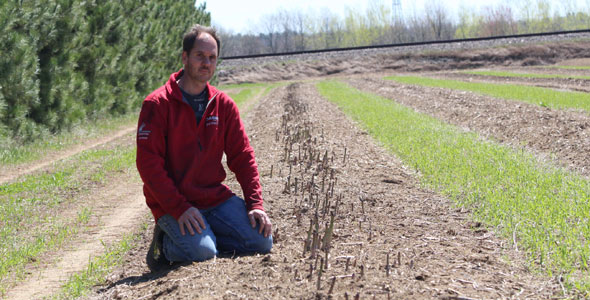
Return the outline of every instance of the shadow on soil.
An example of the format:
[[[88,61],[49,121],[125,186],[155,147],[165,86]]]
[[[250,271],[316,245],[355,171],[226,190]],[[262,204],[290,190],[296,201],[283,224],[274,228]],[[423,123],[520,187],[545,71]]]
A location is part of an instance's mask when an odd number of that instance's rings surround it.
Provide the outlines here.
[[[171,264],[169,268],[156,272],[147,272],[141,275],[137,276],[130,276],[119,280],[101,288],[96,292],[102,293],[107,291],[120,285],[134,286],[143,283],[156,280],[167,276],[169,273],[178,269],[181,267],[185,267],[193,264],[193,262],[183,262],[181,263],[175,263]],[[240,257],[256,255],[256,253],[250,253],[238,254],[229,252],[231,253],[222,253],[217,256],[217,258],[224,259],[234,259]],[[268,254],[263,258],[263,262],[268,260],[269,256]],[[162,291],[165,292],[171,292],[169,291]]]

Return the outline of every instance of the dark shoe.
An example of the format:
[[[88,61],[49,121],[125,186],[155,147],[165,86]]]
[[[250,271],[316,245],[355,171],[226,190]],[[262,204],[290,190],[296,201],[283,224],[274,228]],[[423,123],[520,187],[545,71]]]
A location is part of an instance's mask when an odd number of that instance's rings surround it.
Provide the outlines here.
[[[151,272],[158,272],[170,266],[170,261],[167,260],[163,252],[163,239],[165,234],[163,230],[156,224],[154,228],[153,237],[152,241],[148,250],[146,257],[146,261],[149,268]]]

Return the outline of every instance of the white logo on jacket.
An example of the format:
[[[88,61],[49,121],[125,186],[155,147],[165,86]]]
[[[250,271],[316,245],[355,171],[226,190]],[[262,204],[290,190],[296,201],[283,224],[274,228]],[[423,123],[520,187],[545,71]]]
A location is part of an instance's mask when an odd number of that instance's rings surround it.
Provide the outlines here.
[[[206,118],[206,127],[212,125],[218,125],[218,117],[216,116],[210,116]]]
[[[144,130],[144,128],[146,125],[143,121],[138,130],[138,139],[140,140],[144,140],[148,139],[149,135],[152,132],[149,130]]]

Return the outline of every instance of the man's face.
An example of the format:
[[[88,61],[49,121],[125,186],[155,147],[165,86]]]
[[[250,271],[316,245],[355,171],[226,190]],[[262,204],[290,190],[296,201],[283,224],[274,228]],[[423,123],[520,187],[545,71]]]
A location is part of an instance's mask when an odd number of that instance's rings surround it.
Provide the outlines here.
[[[216,68],[217,58],[217,44],[213,37],[207,33],[201,33],[195,40],[194,45],[190,52],[191,53],[183,52],[182,55],[182,61],[184,65],[185,74],[189,77],[191,81],[202,83],[209,81],[213,76]]]

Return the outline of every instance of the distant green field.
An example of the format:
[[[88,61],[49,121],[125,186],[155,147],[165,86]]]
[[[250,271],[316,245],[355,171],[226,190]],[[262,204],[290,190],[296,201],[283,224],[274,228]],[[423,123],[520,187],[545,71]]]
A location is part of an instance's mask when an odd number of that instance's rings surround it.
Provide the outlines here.
[[[501,71],[466,71],[462,73],[487,76],[502,77],[526,78],[543,78],[552,79],[556,78],[573,79],[583,79],[590,80],[590,76],[569,75],[557,74],[542,74],[524,73],[520,73]]]
[[[570,108],[590,111],[590,93],[558,91],[553,89],[521,85],[484,83],[468,82],[455,80],[437,79],[425,77],[411,76],[390,76],[384,78],[406,84],[420,85],[423,86],[445,88],[459,90],[470,91],[502,99],[520,101],[551,108],[560,109],[566,109]]]

